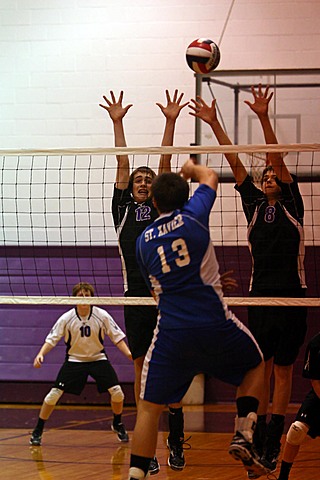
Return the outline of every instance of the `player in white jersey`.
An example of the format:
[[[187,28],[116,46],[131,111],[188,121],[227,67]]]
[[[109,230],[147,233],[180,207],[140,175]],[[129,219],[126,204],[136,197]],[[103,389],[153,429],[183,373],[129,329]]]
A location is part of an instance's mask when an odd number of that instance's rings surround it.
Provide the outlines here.
[[[109,392],[111,399],[111,405],[114,416],[111,428],[117,435],[120,442],[128,442],[129,438],[121,418],[123,407],[124,395],[119,383],[117,375],[109,360],[104,348],[104,339],[106,334],[126,357],[132,360],[131,353],[124,340],[125,334],[106,311],[98,307],[84,304],[80,304],[62,315],[57,321],[47,336],[43,345],[34,360],[34,368],[40,368],[44,360],[44,356],[52,350],[63,336],[67,348],[65,361],[59,372],[54,385],[43,401],[37,424],[31,435],[30,444],[34,446],[40,446],[45,423],[48,419],[64,392],[73,394],[80,395],[86,384],[89,374],[96,382],[99,393]],[[78,297],[90,297],[94,296],[93,286],[82,281],[73,287],[72,295]]]
[[[158,302],[159,316],[153,339],[143,364],[142,384],[136,424],[133,437],[129,475],[129,480],[140,480],[147,477],[149,463],[156,449],[158,420],[165,404],[181,401],[196,374],[202,372],[237,386],[237,417],[235,423],[235,433],[228,452],[236,459],[242,461],[247,471],[263,475],[268,473],[269,469],[261,463],[252,446],[252,439],[263,382],[264,363],[260,349],[252,334],[228,309],[224,302],[218,266],[209,231],[209,217],[216,195],[218,177],[214,171],[202,165],[195,165],[190,159],[182,168],[181,173],[184,177],[174,173],[164,173],[154,180],[152,186],[153,201],[160,215],[158,219],[144,231],[137,241],[137,259],[143,274]],[[189,187],[186,179],[196,179],[201,184],[188,201]]]

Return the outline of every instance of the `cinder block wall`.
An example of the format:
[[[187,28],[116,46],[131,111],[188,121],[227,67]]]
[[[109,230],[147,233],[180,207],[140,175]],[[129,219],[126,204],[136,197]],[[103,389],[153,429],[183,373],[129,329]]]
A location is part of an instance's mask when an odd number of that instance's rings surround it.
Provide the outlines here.
[[[172,91],[177,88],[184,93],[187,100],[194,96],[195,82],[193,74],[185,62],[185,51],[188,44],[197,37],[208,37],[220,44],[221,60],[218,69],[262,69],[315,68],[319,66],[320,48],[319,18],[320,6],[319,0],[237,0],[233,3],[229,0],[135,0],[2,0],[0,4],[0,66],[1,78],[0,101],[0,148],[48,148],[113,146],[113,136],[110,122],[98,104],[111,89],[118,93],[122,88],[125,92],[125,103],[135,104],[125,120],[129,146],[156,146],[160,144],[164,120],[156,102],[165,102],[165,89]],[[194,119],[184,110],[177,125],[175,145],[187,145],[194,141]],[[312,135],[305,142],[319,141],[319,127],[312,125]],[[314,101],[315,92],[309,92],[310,99]],[[304,102],[301,108],[308,109],[308,103]]]

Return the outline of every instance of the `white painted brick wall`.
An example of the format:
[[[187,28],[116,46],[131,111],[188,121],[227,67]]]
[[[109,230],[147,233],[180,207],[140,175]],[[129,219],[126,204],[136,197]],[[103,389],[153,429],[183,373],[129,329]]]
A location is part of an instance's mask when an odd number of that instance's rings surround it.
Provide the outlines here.
[[[125,92],[125,102],[134,104],[125,121],[128,145],[160,145],[164,120],[155,102],[165,102],[165,88],[184,90],[186,99],[193,97],[195,90],[194,75],[185,62],[185,47],[196,37],[208,37],[219,42],[231,5],[231,0],[99,0],[0,0],[0,148],[13,148],[101,147],[113,145],[112,126],[104,111],[98,107],[103,95],[114,89],[117,94],[122,88]],[[320,0],[235,0],[221,43],[221,63],[217,69],[320,68]],[[319,123],[315,118],[319,111],[320,89],[308,89],[303,96],[300,91],[297,103],[281,101],[281,113],[307,113],[311,124],[302,126],[306,136],[302,141],[319,142]],[[194,122],[185,109],[178,121],[175,141],[176,145],[186,145],[194,141]],[[226,91],[220,93],[218,101],[232,103],[232,95]],[[315,113],[309,111],[317,105]],[[287,97],[294,96],[291,90]]]

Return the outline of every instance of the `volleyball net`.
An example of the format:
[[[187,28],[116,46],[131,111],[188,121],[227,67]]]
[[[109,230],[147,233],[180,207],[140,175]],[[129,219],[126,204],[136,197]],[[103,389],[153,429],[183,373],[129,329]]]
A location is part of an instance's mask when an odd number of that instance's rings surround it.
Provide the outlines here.
[[[116,155],[129,155],[132,170],[142,165],[147,165],[156,171],[161,154],[171,154],[172,171],[178,172],[185,161],[192,155],[198,163],[204,164],[216,170],[220,181],[217,198],[210,216],[211,237],[216,250],[221,273],[232,270],[239,286],[237,290],[225,299],[230,306],[259,304],[320,306],[320,144],[289,144],[285,145],[199,146],[175,147],[50,150],[0,150],[0,200],[1,204],[0,237],[0,304],[70,304],[89,303],[97,305],[153,304],[153,299],[123,297],[123,280],[117,240],[111,213],[111,204],[117,166]],[[239,195],[234,188],[234,179],[224,154],[237,152],[259,186],[267,152],[281,152],[290,171],[298,176],[300,189],[304,202],[305,212],[304,225],[306,254],[305,263],[308,299],[256,299],[247,297],[251,270],[251,260],[247,242],[247,226]],[[71,296],[72,286],[79,282],[89,282],[94,286],[96,294],[94,298],[76,299]],[[196,189],[197,183],[190,182],[190,194]]]

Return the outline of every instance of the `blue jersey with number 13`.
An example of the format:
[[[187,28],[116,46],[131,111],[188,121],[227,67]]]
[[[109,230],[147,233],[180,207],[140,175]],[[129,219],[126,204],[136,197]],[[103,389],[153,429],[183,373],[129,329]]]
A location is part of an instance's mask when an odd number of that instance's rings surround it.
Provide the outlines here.
[[[157,297],[159,312],[159,320],[161,328],[193,328],[226,321],[231,316],[224,303],[217,260],[210,236],[209,227],[209,217],[211,209],[216,197],[216,192],[207,185],[202,184],[197,189],[194,194],[181,210],[176,210],[169,214],[163,214],[140,235],[136,245],[137,260],[142,273]]]

